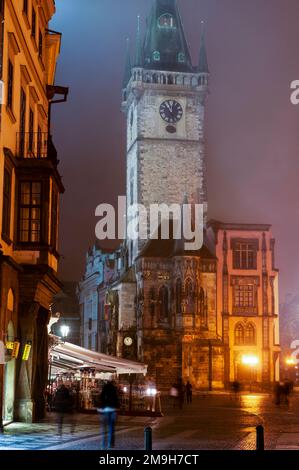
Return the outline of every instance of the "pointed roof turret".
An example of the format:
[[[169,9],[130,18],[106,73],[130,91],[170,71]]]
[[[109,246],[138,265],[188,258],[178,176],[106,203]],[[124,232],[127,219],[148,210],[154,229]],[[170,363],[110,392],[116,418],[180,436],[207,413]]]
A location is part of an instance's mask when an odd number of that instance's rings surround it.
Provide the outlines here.
[[[140,27],[140,17],[138,14],[137,21],[137,27],[136,46],[136,51],[134,67],[142,67],[142,45]]]
[[[144,68],[172,71],[192,72],[193,70],[190,52],[186,39],[179,11],[176,0],[154,0],[151,13],[148,20],[147,29],[144,46]]]
[[[199,66],[198,71],[201,73],[209,73],[209,69],[207,55],[205,43],[204,24],[203,20],[201,23],[202,25],[201,36],[200,47],[199,62]]]
[[[126,58],[125,68],[123,80],[123,89],[125,89],[130,81],[132,68],[131,66],[130,47],[130,42],[128,38],[127,39]]]

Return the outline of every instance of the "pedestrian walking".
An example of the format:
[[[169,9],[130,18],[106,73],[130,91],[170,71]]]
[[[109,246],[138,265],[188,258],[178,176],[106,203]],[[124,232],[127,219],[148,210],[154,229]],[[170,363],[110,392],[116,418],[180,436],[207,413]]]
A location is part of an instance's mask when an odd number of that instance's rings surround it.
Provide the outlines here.
[[[186,384],[186,395],[187,403],[191,404],[192,402],[192,396],[193,392],[192,389],[192,385],[189,380],[188,380]]]
[[[98,410],[102,417],[102,427],[103,431],[102,444],[102,450],[114,448],[115,444],[115,427],[117,412],[120,406],[118,391],[116,385],[112,381],[107,383],[103,386],[102,391],[100,397],[100,407]]]
[[[71,394],[68,388],[62,383],[57,390],[54,399],[54,408],[57,414],[58,435],[62,438],[65,413],[72,413],[72,408],[73,402]]]
[[[173,384],[170,390],[170,396],[173,403],[173,408],[175,408],[178,401],[179,393],[178,386],[177,384]]]

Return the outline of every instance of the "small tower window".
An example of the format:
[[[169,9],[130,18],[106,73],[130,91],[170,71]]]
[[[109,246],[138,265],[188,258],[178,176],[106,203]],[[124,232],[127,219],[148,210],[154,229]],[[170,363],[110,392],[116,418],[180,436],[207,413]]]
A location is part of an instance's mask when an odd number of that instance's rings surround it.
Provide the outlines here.
[[[160,57],[160,52],[158,51],[154,51],[153,54],[153,60],[158,62],[159,60],[160,62],[161,55]]]
[[[176,28],[175,22],[173,16],[167,13],[162,15],[161,15],[158,20],[158,27],[165,29],[172,29]]]
[[[181,63],[185,63],[185,54],[182,52],[181,51],[178,55],[178,62]]]

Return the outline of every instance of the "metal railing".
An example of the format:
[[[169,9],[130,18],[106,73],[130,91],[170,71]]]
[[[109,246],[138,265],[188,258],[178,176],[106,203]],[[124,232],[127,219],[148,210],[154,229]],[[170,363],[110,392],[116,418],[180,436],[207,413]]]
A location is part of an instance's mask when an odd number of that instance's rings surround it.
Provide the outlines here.
[[[17,133],[17,139],[16,156],[22,158],[35,158],[39,159],[48,157],[49,146],[49,142],[48,133],[37,132],[26,132],[22,133]]]

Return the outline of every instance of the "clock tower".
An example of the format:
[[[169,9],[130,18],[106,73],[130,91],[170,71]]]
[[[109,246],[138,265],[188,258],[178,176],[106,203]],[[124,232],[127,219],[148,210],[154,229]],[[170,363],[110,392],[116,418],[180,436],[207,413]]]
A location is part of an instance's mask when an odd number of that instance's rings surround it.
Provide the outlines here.
[[[147,24],[144,42],[141,37],[139,17],[136,44],[136,52],[133,65],[128,52],[123,88],[123,100],[122,107],[127,119],[127,204],[142,204],[148,209],[151,204],[181,204],[186,193],[190,202],[203,204],[205,216],[207,211],[206,167],[204,123],[205,119],[205,104],[208,93],[209,71],[203,33],[202,33],[198,65],[193,66],[179,11],[176,0],[154,0]],[[132,265],[144,243],[140,241],[127,241],[129,264]]]

